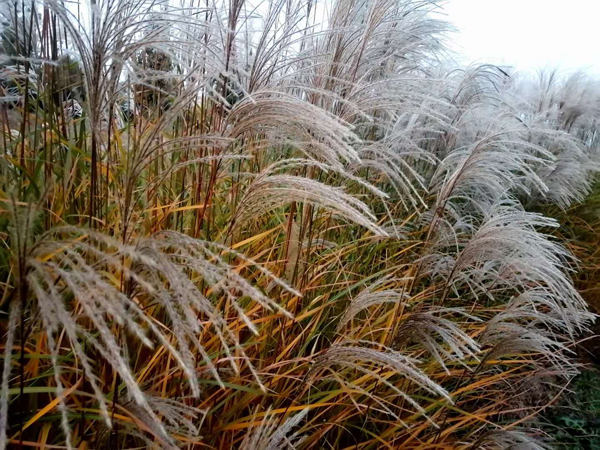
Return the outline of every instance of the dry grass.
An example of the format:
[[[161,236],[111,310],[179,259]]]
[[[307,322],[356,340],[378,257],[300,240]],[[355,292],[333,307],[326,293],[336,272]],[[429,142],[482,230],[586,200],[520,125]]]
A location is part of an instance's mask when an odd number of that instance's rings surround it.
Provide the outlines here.
[[[411,0],[337,1],[331,4],[277,0],[259,5],[237,0],[222,3],[101,0],[86,4],[49,1],[1,3],[3,41],[0,180],[1,298],[4,355],[0,409],[0,446],[51,448],[467,448],[545,447],[544,439],[530,424],[578,371],[571,354],[576,341],[594,319],[571,281],[577,263],[551,234],[559,223],[534,211],[564,209],[587,196],[597,169],[599,87],[581,74],[562,80],[549,73],[531,81],[492,67],[448,68],[444,62],[447,25],[436,17],[436,2]]]

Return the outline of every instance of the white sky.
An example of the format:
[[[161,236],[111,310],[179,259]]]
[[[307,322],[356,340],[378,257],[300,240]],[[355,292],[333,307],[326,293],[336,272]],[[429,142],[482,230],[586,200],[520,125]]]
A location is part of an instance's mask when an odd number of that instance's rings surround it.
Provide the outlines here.
[[[459,31],[452,36],[452,48],[464,57],[458,61],[465,63],[475,62],[487,62],[510,65],[525,71],[533,71],[543,68],[556,68],[567,71],[586,69],[590,72],[600,75],[600,0],[447,0],[444,10],[448,19]]]

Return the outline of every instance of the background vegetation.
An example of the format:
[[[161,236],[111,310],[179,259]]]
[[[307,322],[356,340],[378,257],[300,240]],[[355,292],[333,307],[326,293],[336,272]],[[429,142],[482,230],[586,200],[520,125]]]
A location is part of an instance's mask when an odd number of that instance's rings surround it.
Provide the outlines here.
[[[25,0],[1,3],[2,25],[0,216],[3,350],[0,413],[0,447],[75,448],[481,448],[545,448],[548,438],[532,421],[560,398],[577,372],[576,343],[588,332],[594,317],[571,280],[578,268],[573,252],[593,268],[593,251],[573,239],[589,221],[569,212],[590,193],[598,166],[599,86],[581,73],[562,79],[549,71],[532,80],[493,66],[459,68],[450,64],[444,42],[450,27],[440,19],[437,2],[413,0],[339,0],[327,4],[301,0],[194,2],[93,0],[89,3]],[[581,278],[579,286],[585,294],[594,287]]]

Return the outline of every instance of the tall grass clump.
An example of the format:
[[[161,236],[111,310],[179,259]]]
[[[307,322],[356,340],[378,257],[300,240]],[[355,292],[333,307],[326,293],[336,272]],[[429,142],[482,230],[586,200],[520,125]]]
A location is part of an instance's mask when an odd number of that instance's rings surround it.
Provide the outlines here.
[[[571,281],[578,262],[553,234],[559,223],[542,212],[566,208],[588,195],[599,164],[596,128],[600,91],[594,81],[580,74],[564,80],[550,73],[530,80],[491,66],[460,68],[449,65],[444,41],[451,28],[439,18],[437,2],[426,0],[247,1],[207,2],[144,0],[73,2],[23,0],[0,3],[2,17],[0,202],[1,314],[3,349],[0,412],[0,447],[75,448],[466,448],[546,447],[545,439],[531,423],[577,372],[573,346],[594,319]]]

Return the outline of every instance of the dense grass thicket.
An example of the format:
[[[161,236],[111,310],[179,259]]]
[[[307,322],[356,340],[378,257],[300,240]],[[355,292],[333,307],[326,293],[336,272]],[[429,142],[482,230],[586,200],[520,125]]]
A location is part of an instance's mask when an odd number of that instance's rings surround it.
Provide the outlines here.
[[[312,0],[226,1],[98,0],[84,1],[17,0],[1,2],[0,123],[0,318],[1,336],[0,447],[107,449],[142,448],[346,449],[396,448],[449,449],[544,448],[549,444],[534,419],[560,397],[578,370],[573,349],[595,318],[571,281],[579,269],[554,218],[587,197],[599,166],[600,85],[584,75],[523,77],[492,66],[460,68],[451,63],[444,43],[450,30],[434,0]]]

